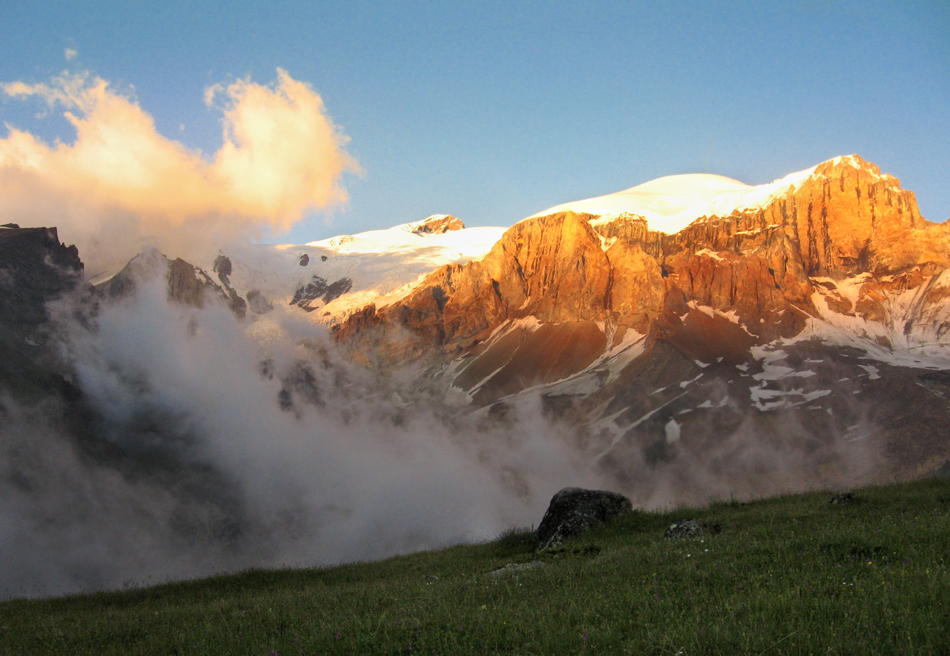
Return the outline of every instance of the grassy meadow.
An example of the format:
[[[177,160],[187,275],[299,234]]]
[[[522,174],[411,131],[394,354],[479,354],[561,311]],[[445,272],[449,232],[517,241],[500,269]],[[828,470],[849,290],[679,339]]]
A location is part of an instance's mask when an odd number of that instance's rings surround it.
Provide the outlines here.
[[[814,493],[658,513],[634,512],[551,553],[533,554],[533,535],[526,530],[509,532],[493,542],[401,556],[383,561],[304,570],[258,571],[148,588],[44,600],[16,600],[0,603],[0,654],[134,655],[146,654],[291,656],[345,654],[363,655],[498,654],[538,655],[577,654],[690,656],[704,654],[950,654],[950,480],[933,480],[856,490],[853,503],[831,505],[831,493]],[[689,517],[722,530],[694,538],[663,539],[669,524]],[[535,561],[544,565],[493,574],[504,565]]]

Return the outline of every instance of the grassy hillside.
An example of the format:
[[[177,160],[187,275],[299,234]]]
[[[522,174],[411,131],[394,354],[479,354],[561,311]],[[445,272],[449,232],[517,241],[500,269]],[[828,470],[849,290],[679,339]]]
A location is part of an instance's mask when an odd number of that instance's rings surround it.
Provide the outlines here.
[[[309,570],[255,572],[146,589],[40,601],[11,601],[0,604],[0,651],[4,654],[238,654],[294,656],[320,654],[725,654],[949,654],[950,645],[950,480],[932,480],[856,491],[853,504],[830,505],[828,492],[657,513],[633,513],[555,553],[535,557],[529,532],[512,532],[491,543],[451,548],[370,563]],[[663,539],[664,530],[673,522],[687,517],[721,526],[721,532],[694,538]],[[537,560],[545,565],[493,575],[503,565]]]

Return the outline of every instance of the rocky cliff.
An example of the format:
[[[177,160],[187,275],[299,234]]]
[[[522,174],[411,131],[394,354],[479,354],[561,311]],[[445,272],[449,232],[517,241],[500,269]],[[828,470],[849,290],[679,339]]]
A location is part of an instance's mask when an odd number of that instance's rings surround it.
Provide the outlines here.
[[[0,393],[9,392],[15,397],[39,398],[48,393],[72,393],[62,375],[62,367],[55,348],[48,344],[51,338],[48,304],[83,285],[83,266],[75,246],[68,247],[60,242],[56,228],[20,228],[12,223],[0,227]],[[4,408],[0,402],[0,415]]]
[[[56,228],[20,228],[12,223],[0,227],[0,428],[14,423],[20,408],[39,406],[45,416],[60,414],[60,422],[87,452],[99,456],[112,457],[109,447],[93,435],[94,419],[82,391],[74,384],[70,364],[63,358],[57,324],[51,320],[51,309],[69,294],[76,303],[63,305],[59,310],[80,321],[85,319],[85,311],[94,309],[97,297],[83,279],[83,266],[76,247],[60,243]],[[4,440],[4,459],[14,462],[17,449]]]
[[[46,302],[72,290],[82,281],[84,268],[75,246],[66,246],[60,242],[56,228],[20,228],[12,223],[0,227],[0,316],[4,322],[23,330],[32,330],[44,324],[48,317]]]

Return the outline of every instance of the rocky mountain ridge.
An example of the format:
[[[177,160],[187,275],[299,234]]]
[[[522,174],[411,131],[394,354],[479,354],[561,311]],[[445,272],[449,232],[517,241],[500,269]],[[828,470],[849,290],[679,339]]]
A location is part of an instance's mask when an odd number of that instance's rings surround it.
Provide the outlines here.
[[[600,322],[616,343],[628,329],[644,334],[673,329],[692,303],[730,317],[756,344],[801,333],[807,318],[820,316],[820,305],[856,318],[892,320],[887,298],[930,280],[950,262],[948,226],[926,222],[920,215],[912,192],[901,189],[899,181],[853,155],[820,164],[803,184],[773,198],[765,207],[735,210],[728,217],[702,216],[674,235],[650,230],[645,218],[627,214],[607,219],[568,211],[526,220],[510,228],[485,258],[468,264],[447,266],[435,271],[404,300],[379,308],[367,307],[337,329],[342,342],[369,329],[404,328],[417,338],[419,352],[436,345],[452,357],[484,342],[502,323],[532,317],[544,323]],[[839,287],[858,276],[866,277],[852,302]],[[927,293],[930,306],[941,293],[932,285]],[[409,357],[414,352],[411,339],[405,346]],[[942,320],[931,331],[947,330]]]

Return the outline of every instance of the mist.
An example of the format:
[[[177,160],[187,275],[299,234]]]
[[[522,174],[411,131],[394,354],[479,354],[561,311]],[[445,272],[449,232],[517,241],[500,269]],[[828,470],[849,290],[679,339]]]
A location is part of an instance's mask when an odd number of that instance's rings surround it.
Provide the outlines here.
[[[5,397],[0,488],[2,528],[0,587],[3,596],[47,595],[139,585],[254,567],[309,566],[377,558],[410,551],[493,538],[507,528],[537,524],[552,494],[565,485],[602,486],[605,482],[572,443],[570,429],[543,418],[537,399],[521,399],[506,423],[489,425],[481,414],[411,385],[412,371],[382,378],[346,363],[323,327],[279,308],[258,321],[240,321],[226,307],[212,303],[201,310],[168,301],[166,280],[160,276],[136,283],[136,294],[105,305],[84,322],[74,321],[82,299],[67,299],[52,306],[64,358],[97,419],[88,436],[71,435],[61,406],[24,408]]]
[[[640,509],[658,509],[876,482],[887,471],[883,444],[870,411],[847,387],[826,410],[761,413],[748,405],[748,389],[728,382],[737,372],[730,364],[704,382],[675,383],[676,404],[666,404],[644,380],[635,396],[661,408],[630,411],[622,439],[591,433],[584,421],[551,412],[539,392],[507,398],[503,408],[476,408],[424,365],[380,367],[359,366],[323,325],[289,305],[240,320],[222,301],[206,296],[202,310],[169,300],[167,276],[141,268],[132,294],[98,302],[81,292],[48,304],[53,329],[51,339],[89,414],[76,418],[77,408],[55,398],[25,407],[8,396],[0,398],[0,559],[0,596],[41,596],[143,585],[258,567],[327,565],[490,539],[511,528],[537,526],[552,495],[565,486],[609,489],[628,495]],[[828,361],[813,365],[822,381],[840,377],[840,363]],[[794,396],[801,378],[772,381]]]

